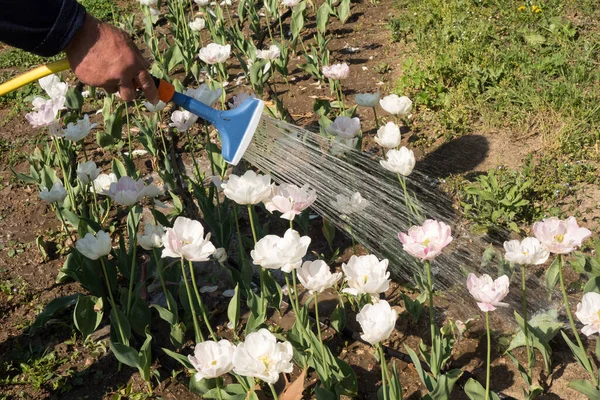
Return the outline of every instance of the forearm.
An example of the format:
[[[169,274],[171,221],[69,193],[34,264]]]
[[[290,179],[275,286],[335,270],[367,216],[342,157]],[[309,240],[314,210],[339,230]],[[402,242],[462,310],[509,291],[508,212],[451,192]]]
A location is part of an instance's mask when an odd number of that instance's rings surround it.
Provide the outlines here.
[[[0,0],[0,41],[15,47],[43,56],[51,56],[59,53],[70,43],[76,33],[84,24],[86,13],[84,8],[75,0]]]

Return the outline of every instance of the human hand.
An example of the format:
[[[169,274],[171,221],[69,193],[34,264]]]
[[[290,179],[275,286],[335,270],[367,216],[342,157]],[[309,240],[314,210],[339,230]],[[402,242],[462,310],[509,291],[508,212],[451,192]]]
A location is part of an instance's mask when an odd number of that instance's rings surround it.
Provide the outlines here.
[[[141,88],[147,100],[154,104],[158,102],[158,91],[148,70],[150,65],[144,58],[139,50],[125,32],[109,24],[100,21],[88,14],[83,26],[65,49],[71,68],[77,77],[85,84],[96,87],[101,87],[110,93],[119,92],[122,99],[126,101],[134,100],[136,96],[136,88]]]

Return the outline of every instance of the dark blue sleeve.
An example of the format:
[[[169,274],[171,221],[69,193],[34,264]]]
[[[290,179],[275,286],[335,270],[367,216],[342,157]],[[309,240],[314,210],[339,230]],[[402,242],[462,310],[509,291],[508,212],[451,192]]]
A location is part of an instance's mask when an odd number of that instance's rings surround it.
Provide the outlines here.
[[[86,14],[85,8],[75,0],[0,0],[0,41],[10,45],[41,56],[52,56],[61,52],[68,44],[84,23]]]

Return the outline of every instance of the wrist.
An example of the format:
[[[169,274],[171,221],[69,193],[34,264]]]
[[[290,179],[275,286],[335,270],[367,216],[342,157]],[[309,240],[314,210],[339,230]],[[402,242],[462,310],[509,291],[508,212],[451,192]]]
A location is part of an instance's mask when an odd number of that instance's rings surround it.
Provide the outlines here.
[[[86,13],[84,22],[80,29],[76,33],[73,38],[65,48],[64,50],[68,57],[75,52],[78,53],[85,52],[94,45],[99,37],[100,31],[100,26],[101,22],[88,13]]]

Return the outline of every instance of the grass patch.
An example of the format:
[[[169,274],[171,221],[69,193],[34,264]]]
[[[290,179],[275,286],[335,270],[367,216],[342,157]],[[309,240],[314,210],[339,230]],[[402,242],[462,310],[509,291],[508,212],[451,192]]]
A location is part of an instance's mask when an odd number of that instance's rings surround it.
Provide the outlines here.
[[[596,22],[600,13],[600,5],[597,1],[553,0],[532,3],[528,1],[459,0],[451,2],[397,0],[398,12],[389,22],[392,40],[406,42],[414,51],[404,62],[403,75],[396,84],[397,92],[411,97],[420,108],[420,118],[434,131],[433,136],[443,136],[448,140],[470,133],[474,129],[483,130],[487,128],[509,130],[517,140],[532,132],[541,135],[545,144],[544,151],[530,158],[519,168],[513,171],[497,171],[462,182],[456,192],[467,217],[479,228],[499,225],[517,230],[520,224],[529,223],[545,215],[561,213],[555,206],[557,202],[576,191],[579,185],[597,183],[598,143],[600,139],[600,72],[600,38]]]

